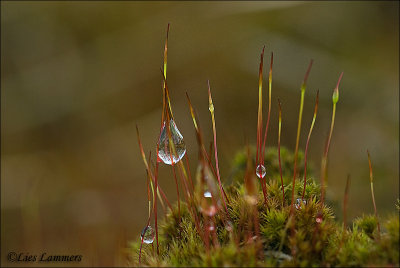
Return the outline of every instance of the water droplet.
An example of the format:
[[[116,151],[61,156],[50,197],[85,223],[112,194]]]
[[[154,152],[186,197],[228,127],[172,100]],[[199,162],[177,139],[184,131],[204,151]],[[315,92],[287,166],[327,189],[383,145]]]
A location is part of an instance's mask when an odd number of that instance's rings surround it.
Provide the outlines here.
[[[261,165],[258,165],[256,169],[256,173],[257,177],[262,178],[264,178],[266,174],[266,167],[265,169],[264,165],[260,164]]]
[[[316,218],[316,222],[320,224],[321,222],[322,224],[323,219],[321,214],[319,212]]]
[[[213,103],[210,103],[209,106],[209,110],[212,114],[214,111],[214,107]]]
[[[181,134],[174,121],[170,119],[170,132],[173,143],[176,151],[176,156],[173,152],[173,149],[170,150],[169,141],[169,135],[168,130],[166,126],[166,122],[164,122],[160,137],[158,144],[159,144],[158,159],[161,159],[164,163],[169,165],[174,164],[180,161],[185,154],[186,153],[186,149],[182,134]]]
[[[213,231],[215,228],[213,224],[211,223],[209,227],[208,226],[209,231]]]
[[[205,191],[204,193],[204,197],[209,198],[213,197],[212,196],[211,192],[209,191]]]
[[[149,244],[153,243],[154,239],[154,231],[150,225],[143,228],[143,229],[141,233],[141,239],[142,239],[144,243]]]
[[[305,200],[300,199],[302,198],[297,198],[296,201],[295,207],[296,209],[300,209],[303,202],[304,205],[308,204],[307,203],[307,201]]]
[[[210,206],[208,206],[210,207],[206,209],[205,208],[204,213],[210,217],[213,217],[216,213],[217,215],[218,210],[216,206],[212,205]]]
[[[225,229],[229,232],[233,231],[233,225],[231,221],[227,221],[225,227]]]

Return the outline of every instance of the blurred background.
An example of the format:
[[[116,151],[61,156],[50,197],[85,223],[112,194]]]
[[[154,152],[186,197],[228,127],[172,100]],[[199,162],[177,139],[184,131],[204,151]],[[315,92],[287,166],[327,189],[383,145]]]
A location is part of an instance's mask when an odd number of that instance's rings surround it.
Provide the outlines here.
[[[255,144],[257,112],[259,56],[264,43],[266,47],[265,68],[268,72],[270,52],[274,52],[272,111],[267,146],[275,146],[277,142],[277,98],[282,99],[283,111],[282,144],[291,149],[295,147],[300,85],[310,59],[315,59],[307,87],[300,147],[304,149],[317,89],[320,90],[320,108],[310,145],[309,156],[318,171],[331,117],[331,95],[340,73],[344,71],[328,165],[328,199],[339,204],[335,211],[341,219],[341,206],[347,173],[352,177],[349,201],[349,221],[362,214],[373,212],[370,192],[368,164],[366,149],[370,150],[373,163],[378,213],[382,216],[395,212],[395,202],[399,195],[399,2],[229,2],[129,2],[1,2],[1,265],[13,265],[4,258],[9,251],[37,254],[83,254],[83,261],[75,265],[90,266],[126,265],[121,252],[127,240],[138,239],[141,230],[145,225],[147,212],[146,175],[137,144],[134,124],[138,124],[146,154],[151,150],[154,156],[159,131],[162,105],[161,71],[167,22],[171,23],[168,60],[168,75],[172,105],[177,125],[185,139],[192,172],[196,168],[197,150],[194,130],[184,92],[188,92],[198,113],[207,143],[211,141],[212,135],[207,93],[207,78],[211,81],[216,117],[220,166],[223,179],[228,177],[234,153],[245,145],[245,137]],[[171,168],[161,166],[160,183],[171,201],[176,199]]]

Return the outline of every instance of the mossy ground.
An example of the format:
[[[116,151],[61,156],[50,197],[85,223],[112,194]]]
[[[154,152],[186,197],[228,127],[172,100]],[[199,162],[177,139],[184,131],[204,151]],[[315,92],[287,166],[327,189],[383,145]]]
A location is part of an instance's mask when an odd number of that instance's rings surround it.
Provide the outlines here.
[[[219,213],[215,217],[215,223],[218,245],[211,245],[208,250],[196,229],[194,221],[185,203],[181,202],[181,217],[179,221],[177,207],[170,211],[159,225],[159,256],[155,252],[156,242],[151,245],[143,244],[141,260],[139,265],[140,238],[129,244],[129,260],[131,265],[156,266],[345,266],[399,266],[399,217],[398,212],[384,219],[380,219],[382,229],[379,235],[377,228],[377,219],[372,215],[365,215],[355,220],[352,225],[344,229],[342,223],[335,220],[334,213],[330,207],[324,205],[322,210],[323,220],[320,224],[315,221],[321,206],[319,199],[320,195],[320,187],[312,177],[312,166],[307,169],[308,176],[304,199],[308,201],[294,210],[293,218],[289,216],[292,191],[293,161],[294,155],[283,147],[281,151],[283,176],[285,193],[283,206],[281,184],[276,149],[271,147],[265,154],[268,201],[265,205],[263,194],[259,191],[258,201],[254,206],[258,212],[259,236],[255,236],[251,224],[253,222],[252,205],[247,202],[243,180],[246,168],[247,155],[242,151],[234,157],[230,186],[225,185],[225,190],[229,200],[228,209],[230,217],[228,225]],[[301,197],[304,182],[302,178],[304,170],[302,153],[299,153],[299,174],[295,186],[295,198]]]

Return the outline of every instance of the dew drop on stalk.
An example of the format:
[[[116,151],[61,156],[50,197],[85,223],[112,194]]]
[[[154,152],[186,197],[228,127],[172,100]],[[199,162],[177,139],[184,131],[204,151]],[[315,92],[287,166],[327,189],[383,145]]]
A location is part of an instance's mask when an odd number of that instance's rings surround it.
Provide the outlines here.
[[[211,192],[209,191],[205,191],[203,195],[205,196],[203,197],[209,198],[213,197],[212,196]]]
[[[227,221],[225,227],[225,229],[229,232],[233,231],[233,225],[231,221]]]
[[[215,205],[211,205],[205,208],[200,207],[199,210],[201,212],[206,215],[210,217],[212,217],[218,213],[218,209]]]
[[[296,200],[295,207],[296,209],[300,209],[302,205],[302,202],[305,206],[307,203],[307,201],[305,200],[300,199],[302,198],[297,198]]]
[[[320,224],[321,222],[322,224],[323,219],[321,213],[318,213],[316,217],[316,222]]]
[[[150,225],[149,225],[145,227],[144,227],[141,233],[141,240],[143,240],[143,243],[149,244],[153,243],[154,239],[154,231]]]
[[[257,177],[262,178],[264,178],[266,174],[266,169],[264,165],[260,164],[261,165],[258,165],[256,169],[256,173]]]
[[[164,122],[160,136],[158,144],[159,144],[158,159],[169,165],[175,164],[180,161],[185,154],[186,153],[186,149],[183,137],[176,125],[174,121],[171,119],[169,124],[170,134],[176,151],[176,155],[174,154],[172,149],[169,144],[169,134],[165,120]]]

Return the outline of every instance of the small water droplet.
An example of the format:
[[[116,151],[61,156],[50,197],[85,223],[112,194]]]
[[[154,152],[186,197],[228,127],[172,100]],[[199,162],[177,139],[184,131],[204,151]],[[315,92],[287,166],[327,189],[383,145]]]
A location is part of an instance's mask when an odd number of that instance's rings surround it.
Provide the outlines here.
[[[264,178],[266,174],[266,169],[264,165],[260,164],[261,165],[258,165],[256,169],[256,173],[257,177],[262,178]]]
[[[209,110],[212,114],[214,111],[214,107],[213,103],[210,103],[209,106]]]
[[[229,232],[233,231],[233,225],[231,221],[227,221],[225,227],[225,229]]]
[[[144,227],[141,233],[141,239],[142,239],[144,243],[149,244],[153,243],[154,239],[154,231],[150,225],[145,227]]]
[[[159,140],[158,145],[159,143],[158,159],[161,159],[164,163],[169,165],[174,164],[180,161],[185,154],[186,153],[186,149],[183,137],[176,125],[174,121],[171,118],[169,126],[172,140],[176,151],[176,156],[173,152],[173,149],[170,150],[169,141],[169,135],[168,130],[166,126],[166,122],[164,122]]]
[[[323,219],[321,214],[319,213],[316,218],[316,222],[320,224],[321,222],[322,224]]]
[[[204,197],[209,198],[213,197],[212,196],[211,192],[209,191],[205,191],[204,193]]]
[[[209,231],[213,231],[215,228],[213,224],[212,224],[208,227]]]
[[[296,209],[300,209],[303,202],[304,205],[308,204],[307,203],[307,201],[305,200],[300,199],[302,198],[297,198],[296,201],[295,207]]]
[[[212,205],[210,206],[206,209],[202,210],[204,213],[210,217],[213,217],[216,213],[217,215],[218,210],[216,206]]]

